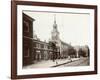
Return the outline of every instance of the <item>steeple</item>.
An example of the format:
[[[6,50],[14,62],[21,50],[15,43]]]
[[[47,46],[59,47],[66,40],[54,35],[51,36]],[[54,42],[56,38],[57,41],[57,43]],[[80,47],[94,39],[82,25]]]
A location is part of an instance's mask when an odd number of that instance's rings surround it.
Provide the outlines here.
[[[53,28],[57,29],[56,19],[56,15],[54,13],[54,21]]]
[[[53,29],[51,34],[52,34],[51,38],[54,42],[55,41],[59,40],[59,33],[57,27],[56,19],[56,15],[54,13],[54,18]]]

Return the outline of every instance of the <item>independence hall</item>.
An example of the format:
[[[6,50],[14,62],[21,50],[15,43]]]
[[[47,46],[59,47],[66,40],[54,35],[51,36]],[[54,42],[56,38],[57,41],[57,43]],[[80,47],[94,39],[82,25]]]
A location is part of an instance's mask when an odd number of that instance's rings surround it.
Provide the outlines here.
[[[36,63],[37,62],[43,60],[51,60],[55,61],[55,59],[66,59],[70,56],[72,58],[79,57],[79,53],[75,50],[75,48],[65,42],[64,42],[61,40],[60,39],[59,35],[60,33],[58,32],[56,20],[55,16],[54,19],[53,29],[51,33],[51,38],[48,42],[44,41],[41,41],[33,31],[34,31],[34,21],[37,21],[33,18],[32,18],[24,13],[23,14],[23,66],[24,66]],[[85,54],[82,55],[87,56],[88,56],[89,50],[87,49]]]

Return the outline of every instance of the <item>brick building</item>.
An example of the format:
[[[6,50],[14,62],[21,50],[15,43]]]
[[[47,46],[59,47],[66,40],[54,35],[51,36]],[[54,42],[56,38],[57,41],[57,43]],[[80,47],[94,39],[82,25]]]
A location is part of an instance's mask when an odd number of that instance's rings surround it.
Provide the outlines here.
[[[32,55],[33,51],[33,44],[32,46],[33,40],[33,22],[36,20],[23,13],[23,66],[26,65],[27,65],[32,63],[32,59],[33,53]]]

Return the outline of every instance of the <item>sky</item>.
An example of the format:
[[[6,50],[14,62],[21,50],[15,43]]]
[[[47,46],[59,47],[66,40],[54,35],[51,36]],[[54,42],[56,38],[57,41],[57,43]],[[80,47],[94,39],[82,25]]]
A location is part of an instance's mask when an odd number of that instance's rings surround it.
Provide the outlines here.
[[[26,14],[31,17],[35,19],[35,21],[33,23],[33,30],[34,32],[40,40],[44,41],[44,40],[48,41],[51,37],[51,33],[53,29],[54,19],[54,15],[56,15],[56,21],[58,30],[60,34],[60,36],[59,36],[61,40],[67,43],[71,43],[73,45],[87,45],[89,44],[89,40],[90,30],[89,28],[90,24],[89,26],[90,22],[90,18],[89,14],[84,14],[80,13],[82,14],[76,13],[62,13],[46,12],[42,12],[26,11],[22,11]]]

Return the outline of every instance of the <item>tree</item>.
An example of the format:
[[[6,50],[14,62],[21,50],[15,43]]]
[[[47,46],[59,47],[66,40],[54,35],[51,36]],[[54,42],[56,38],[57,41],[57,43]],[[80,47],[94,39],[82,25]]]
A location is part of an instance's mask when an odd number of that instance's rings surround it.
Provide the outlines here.
[[[76,50],[72,47],[71,46],[68,50],[68,55],[71,56],[76,56]]]
[[[57,57],[56,49],[57,51],[56,43],[52,42],[49,42],[50,46],[51,46],[53,51],[52,56],[52,60],[55,61],[55,60]]]
[[[81,47],[78,52],[80,57],[83,56],[81,57],[86,57],[86,52],[84,50],[83,51]]]

